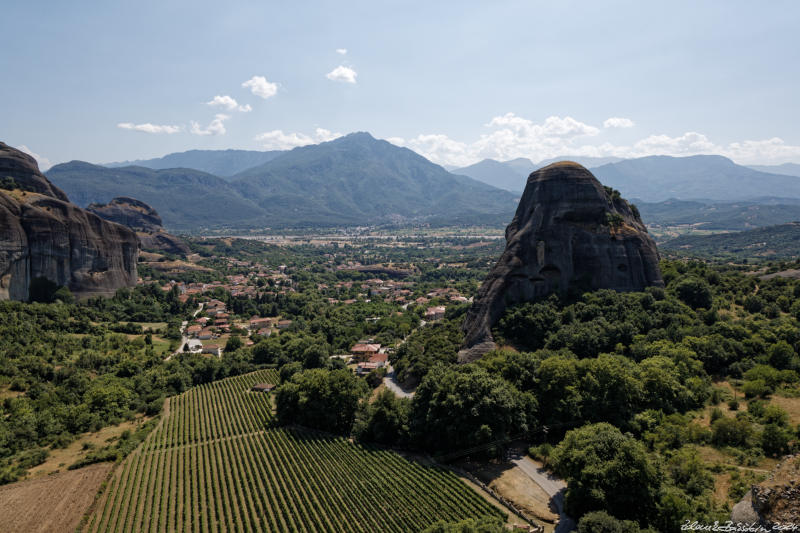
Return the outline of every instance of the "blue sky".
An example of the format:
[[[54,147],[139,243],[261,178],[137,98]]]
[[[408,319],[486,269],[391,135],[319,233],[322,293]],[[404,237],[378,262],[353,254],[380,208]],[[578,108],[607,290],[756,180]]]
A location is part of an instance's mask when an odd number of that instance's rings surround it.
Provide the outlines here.
[[[800,162],[800,36],[800,3],[795,1],[744,2],[738,1],[487,1],[219,2],[171,0],[125,2],[13,0],[5,5],[0,23],[0,140],[35,153],[43,165],[77,159],[99,162],[151,157],[194,148],[282,149],[333,138],[338,134],[361,130],[414,149],[442,164],[464,165],[485,157],[542,159],[565,154],[635,156],[658,154],[722,153],[741,163]]]

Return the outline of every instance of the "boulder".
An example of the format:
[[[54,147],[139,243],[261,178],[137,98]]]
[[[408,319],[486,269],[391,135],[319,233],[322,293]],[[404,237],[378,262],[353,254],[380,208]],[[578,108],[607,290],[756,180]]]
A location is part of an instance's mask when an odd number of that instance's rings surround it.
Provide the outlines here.
[[[530,175],[513,220],[506,229],[506,249],[483,283],[464,321],[465,344],[459,354],[459,362],[470,362],[496,347],[490,331],[509,306],[542,298],[554,292],[564,293],[603,289],[623,291],[638,291],[650,286],[663,286],[656,246],[643,224],[635,207],[620,197],[619,192],[604,187],[587,169],[574,162],[559,162],[540,169]]]
[[[777,531],[780,527],[795,524],[800,524],[800,455],[785,456],[781,461],[764,481],[751,487],[742,500],[733,507],[731,515],[731,522],[745,524],[759,524],[770,531]]]
[[[118,288],[136,285],[137,280],[138,241],[135,233],[127,227],[109,222],[69,202],[65,194],[47,180],[40,172],[34,159],[0,142],[0,264],[0,299],[28,300],[31,280],[41,277],[69,288],[75,296],[112,295]]]

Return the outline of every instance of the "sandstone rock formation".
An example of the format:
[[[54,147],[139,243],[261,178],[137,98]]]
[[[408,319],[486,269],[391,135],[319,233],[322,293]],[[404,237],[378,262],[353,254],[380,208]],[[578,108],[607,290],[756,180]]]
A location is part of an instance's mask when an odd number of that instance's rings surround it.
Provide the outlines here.
[[[127,226],[136,231],[142,248],[146,250],[156,250],[184,256],[190,253],[188,245],[180,239],[166,232],[163,227],[161,218],[154,208],[143,202],[129,197],[116,197],[107,204],[90,204],[86,209],[96,214],[102,218]]]
[[[774,530],[777,525],[800,524],[800,455],[786,456],[775,468],[768,479],[752,487],[740,502],[735,505],[732,511],[731,520],[735,523],[750,524],[757,523],[763,526],[768,530]]]
[[[615,191],[603,187],[587,169],[576,163],[559,162],[540,169],[530,175],[514,218],[506,230],[506,249],[483,283],[464,321],[465,343],[459,354],[459,362],[470,362],[496,347],[490,331],[509,305],[535,300],[553,292],[565,292],[569,290],[592,290],[604,288],[625,291],[641,290],[649,286],[663,286],[655,243],[648,234],[636,210]]]
[[[70,203],[64,193],[48,181],[39,171],[36,161],[31,157],[0,142],[0,299],[28,300],[31,280],[42,276],[57,284],[67,286],[75,296],[111,295],[117,288],[136,285],[137,277],[138,242],[134,232],[123,226],[109,222]]]

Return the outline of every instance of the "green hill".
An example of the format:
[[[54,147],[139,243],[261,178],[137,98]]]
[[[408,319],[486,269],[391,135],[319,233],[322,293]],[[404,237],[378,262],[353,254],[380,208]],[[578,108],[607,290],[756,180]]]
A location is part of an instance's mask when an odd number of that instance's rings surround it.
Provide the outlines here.
[[[663,202],[654,203],[636,202],[643,220],[650,225],[664,226],[697,225],[700,230],[745,230],[754,228],[781,224],[800,219],[800,204],[789,199],[775,199],[773,204],[762,200],[746,202],[722,203],[707,203],[703,202],[671,199]]]
[[[206,228],[236,228],[332,226],[414,222],[423,221],[438,224],[467,222],[508,223],[518,202],[515,195],[463,176],[454,175],[412,151],[372,137],[366,133],[357,133],[326,143],[298,148],[282,154],[268,162],[240,173],[226,180],[205,172],[184,168],[156,170],[136,166],[111,168],[75,161],[55,166],[46,175],[67,193],[72,201],[83,206],[93,203],[106,203],[115,197],[126,196],[140,200],[154,207],[162,216],[165,227],[173,230],[194,231]]]
[[[658,202],[673,198],[685,200],[700,199],[722,202],[738,201],[768,196],[800,198],[800,178],[763,172],[739,165],[724,157],[713,155],[700,155],[687,157],[653,156],[626,160],[593,168],[592,172],[603,184],[619,190],[623,196],[649,202]]]
[[[139,166],[158,170],[163,169],[186,168],[198,170],[222,177],[229,177],[242,171],[265,163],[283,153],[283,151],[256,151],[227,149],[229,150],[191,150],[183,152],[169,154],[159,158],[110,163],[102,165],[111,168],[115,168],[131,166]]]
[[[264,208],[270,221],[303,220],[310,223],[329,224],[438,219],[471,215],[502,215],[509,221],[516,206],[516,195],[463,176],[456,176],[412,151],[374,138],[369,133],[355,133],[329,142],[294,149],[261,166],[250,169],[233,177],[232,184],[244,197],[250,198]]]
[[[467,176],[480,181],[505,190],[521,193],[525,188],[527,177],[533,171],[534,165],[532,164],[525,170],[521,170],[513,167],[506,163],[497,161],[492,159],[486,159],[469,166],[453,170],[454,173]]]
[[[189,230],[225,226],[242,226],[262,217],[264,211],[248,199],[244,198],[224,180],[216,176],[196,170],[182,168],[161,170],[154,170],[142,167],[109,168],[78,161],[53,166],[47,173],[47,177],[65,191],[71,201],[81,206],[86,206],[92,203],[106,203],[115,197],[124,196],[131,197],[149,204],[161,215],[165,226],[171,230]]]
[[[680,252],[707,258],[740,260],[745,259],[788,259],[800,257],[800,221],[791,223],[738,232],[700,236],[680,236],[661,245],[662,249]]]

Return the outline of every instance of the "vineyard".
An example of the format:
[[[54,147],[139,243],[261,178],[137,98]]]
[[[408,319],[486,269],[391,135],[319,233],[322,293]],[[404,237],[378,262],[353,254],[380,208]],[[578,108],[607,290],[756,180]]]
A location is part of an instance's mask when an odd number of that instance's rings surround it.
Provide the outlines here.
[[[265,370],[197,387],[169,400],[165,407],[162,422],[146,441],[119,466],[83,530],[90,532],[112,531],[161,532],[274,531],[341,532],[418,531],[441,519],[452,521],[502,513],[447,470],[425,466],[387,450],[352,443],[346,439],[306,430],[270,427],[272,404],[268,394],[248,391],[255,382],[278,383],[275,370]]]

